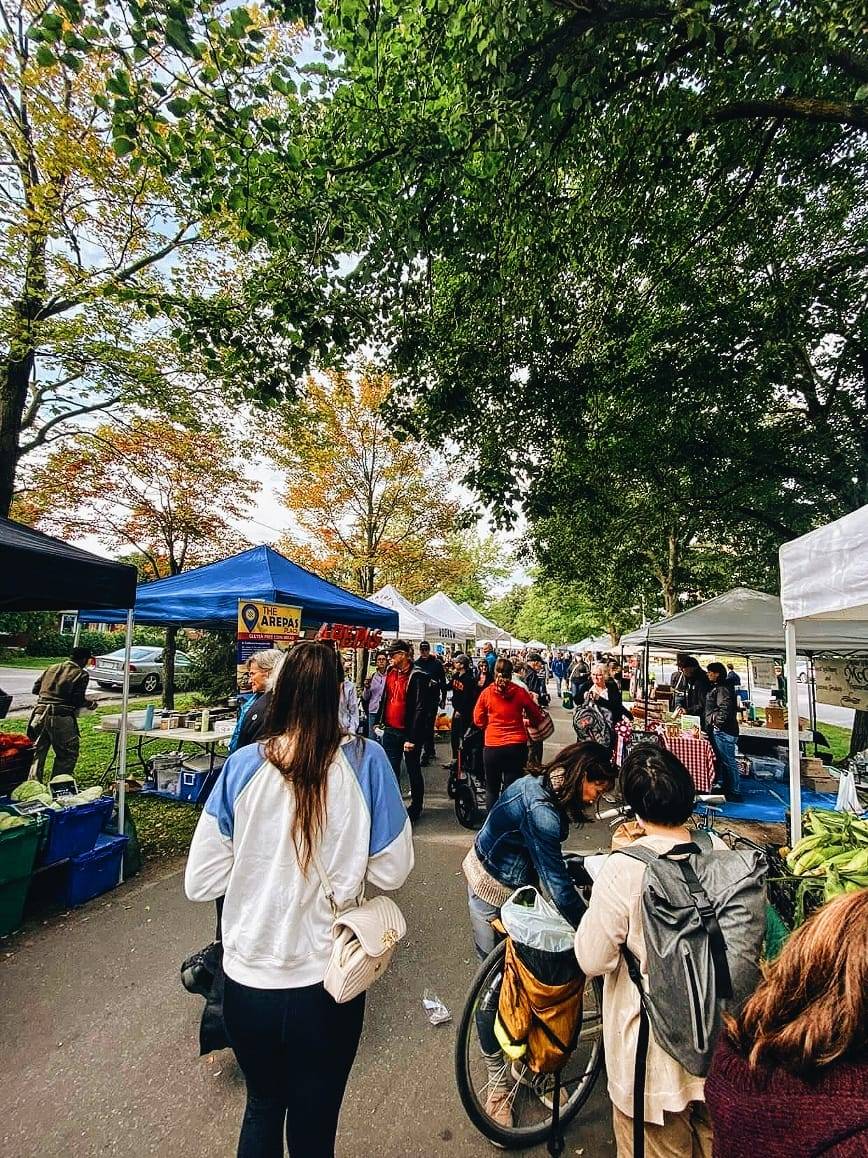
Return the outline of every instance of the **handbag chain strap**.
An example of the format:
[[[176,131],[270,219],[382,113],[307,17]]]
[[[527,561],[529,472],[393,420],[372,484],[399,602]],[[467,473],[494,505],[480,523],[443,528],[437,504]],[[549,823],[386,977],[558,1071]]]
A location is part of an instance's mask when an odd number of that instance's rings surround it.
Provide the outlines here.
[[[312,850],[312,857],[315,867],[319,876],[324,893],[329,903],[333,916],[337,918],[339,913],[335,898],[334,890],[327,872],[317,850]]]

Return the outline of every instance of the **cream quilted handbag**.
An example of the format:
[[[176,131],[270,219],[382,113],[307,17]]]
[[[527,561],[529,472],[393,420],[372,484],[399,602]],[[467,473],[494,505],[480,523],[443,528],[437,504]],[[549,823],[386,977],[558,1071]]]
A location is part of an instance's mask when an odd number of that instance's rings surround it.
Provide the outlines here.
[[[341,912],[337,909],[331,882],[318,854],[314,853],[313,859],[335,919],[332,928],[333,948],[324,979],[324,989],[339,1003],[348,1002],[369,988],[386,970],[398,943],[406,934],[406,922],[397,904],[388,897],[378,896]]]

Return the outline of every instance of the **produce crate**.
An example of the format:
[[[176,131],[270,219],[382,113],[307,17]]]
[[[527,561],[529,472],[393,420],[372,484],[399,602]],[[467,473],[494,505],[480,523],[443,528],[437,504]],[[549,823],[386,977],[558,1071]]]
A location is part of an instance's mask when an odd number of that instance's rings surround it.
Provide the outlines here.
[[[824,878],[814,878],[799,876],[792,873],[774,846],[767,846],[765,850],[769,866],[768,884],[767,888],[769,900],[788,928],[792,929],[803,922],[804,918],[824,903]]]
[[[16,754],[0,758],[0,795],[7,795],[16,787],[28,778],[33,756],[33,745],[26,747],[21,747]]]
[[[93,849],[102,830],[112,811],[113,797],[107,796],[95,801],[52,812],[49,821],[48,835],[40,860],[41,865],[48,865],[86,853]]]
[[[124,836],[102,834],[97,838],[96,845],[92,850],[71,858],[57,896],[58,901],[68,908],[77,906],[116,887],[119,881],[122,861],[128,838]]]
[[[20,879],[8,881],[0,885],[0,937],[8,935],[21,926],[25,904],[32,876],[28,875]]]
[[[38,819],[31,819],[25,825],[0,832],[0,887],[30,877],[34,864],[43,824]],[[0,809],[0,811],[14,813],[14,809]]]

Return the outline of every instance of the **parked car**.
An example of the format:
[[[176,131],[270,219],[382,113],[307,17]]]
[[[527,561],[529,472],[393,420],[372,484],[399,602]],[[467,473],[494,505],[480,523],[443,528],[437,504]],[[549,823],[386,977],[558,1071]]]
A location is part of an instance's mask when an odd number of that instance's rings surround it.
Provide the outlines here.
[[[133,646],[130,655],[130,688],[152,694],[161,689],[164,648],[156,646]],[[95,665],[90,669],[91,678],[100,688],[121,687],[123,682],[124,648],[105,655],[96,657]],[[175,671],[180,685],[182,677],[187,674],[192,662],[185,653],[177,651],[175,655]]]

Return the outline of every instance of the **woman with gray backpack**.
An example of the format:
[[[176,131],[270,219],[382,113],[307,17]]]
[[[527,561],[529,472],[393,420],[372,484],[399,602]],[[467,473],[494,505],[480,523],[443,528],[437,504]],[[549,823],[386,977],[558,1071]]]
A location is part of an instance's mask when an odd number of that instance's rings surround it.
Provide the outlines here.
[[[654,744],[640,744],[631,749],[622,769],[623,798],[635,815],[639,838],[610,854],[595,881],[587,913],[576,932],[575,947],[579,965],[587,976],[604,976],[603,1033],[618,1158],[712,1158],[711,1129],[704,1102],[704,1081],[724,1010],[735,1007],[753,991],[759,979],[759,960],[765,928],[765,867],[759,852],[730,850],[717,836],[685,827],[694,807],[695,786],[687,770],[671,753]]]

